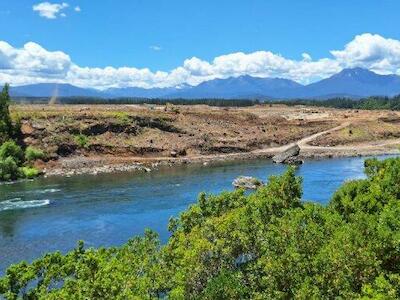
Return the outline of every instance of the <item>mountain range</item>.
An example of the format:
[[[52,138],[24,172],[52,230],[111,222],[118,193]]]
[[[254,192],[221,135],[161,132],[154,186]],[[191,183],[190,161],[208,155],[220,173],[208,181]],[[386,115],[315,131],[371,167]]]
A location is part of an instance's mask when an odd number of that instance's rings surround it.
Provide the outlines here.
[[[63,84],[45,83],[11,87],[11,95],[15,97],[50,97],[54,96],[67,97],[75,96],[113,98],[129,97],[146,98],[184,98],[188,99],[211,98],[241,99],[245,98],[256,99],[282,99],[307,98],[324,99],[334,97],[360,98],[370,96],[392,96],[400,94],[400,75],[380,75],[366,69],[358,68],[345,69],[330,77],[308,85],[303,85],[291,80],[279,78],[265,78],[253,77],[248,75],[223,79],[216,79],[203,82],[196,86],[185,85],[169,88],[153,88],[149,89],[134,87],[108,89],[103,91],[95,89],[77,87],[69,84]]]

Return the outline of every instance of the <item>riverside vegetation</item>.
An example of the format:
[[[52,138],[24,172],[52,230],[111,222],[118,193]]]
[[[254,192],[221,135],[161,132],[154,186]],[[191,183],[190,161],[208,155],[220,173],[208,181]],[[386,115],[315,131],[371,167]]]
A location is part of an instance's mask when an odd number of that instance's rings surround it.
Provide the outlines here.
[[[8,299],[175,299],[400,299],[400,158],[391,158],[383,161],[372,159],[365,161],[366,179],[349,181],[343,184],[334,195],[327,206],[309,202],[302,202],[302,179],[295,176],[295,169],[289,168],[283,175],[270,177],[268,183],[251,194],[247,194],[240,190],[213,195],[200,194],[197,202],[176,218],[171,219],[169,225],[171,236],[165,245],[161,245],[156,234],[148,229],[142,237],[136,237],[119,247],[93,249],[85,247],[84,242],[79,242],[76,248],[68,253],[50,253],[32,263],[24,262],[11,266],[0,280],[0,295]]]
[[[17,144],[20,134],[20,122],[13,122],[9,110],[10,99],[9,92],[9,87],[6,83],[0,95],[0,181],[4,181],[15,180],[19,178],[32,178],[39,175],[39,170],[33,167],[32,164],[35,160],[44,158],[44,153],[30,146],[26,147],[25,152],[21,146]]]

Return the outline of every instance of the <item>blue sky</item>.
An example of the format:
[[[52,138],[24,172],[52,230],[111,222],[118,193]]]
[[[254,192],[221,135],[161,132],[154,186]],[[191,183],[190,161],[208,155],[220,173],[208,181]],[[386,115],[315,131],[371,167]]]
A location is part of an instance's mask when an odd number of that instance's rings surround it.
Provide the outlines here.
[[[169,72],[183,65],[185,60],[195,57],[202,62],[212,63],[214,58],[240,52],[247,54],[266,51],[293,61],[300,61],[304,59],[303,53],[307,53],[314,61],[333,58],[330,51],[341,50],[358,36],[365,34],[375,34],[385,39],[400,40],[400,20],[397,15],[400,10],[400,1],[396,0],[308,1],[291,0],[250,0],[244,1],[228,0],[171,0],[167,1],[161,0],[70,0],[58,1],[48,0],[50,4],[64,5],[52,19],[40,15],[40,11],[32,8],[43,1],[19,0],[1,0],[0,9],[0,39],[15,49],[23,49],[26,43],[33,42],[50,53],[61,51],[68,56],[72,64],[84,68],[127,67],[139,70],[148,69],[154,74],[158,71]],[[181,80],[169,81],[168,86],[185,82],[194,83],[215,77],[225,77],[230,75],[224,71],[212,74],[200,66],[201,71],[190,69],[194,73],[201,73],[202,79],[193,80],[181,75]],[[304,74],[304,79],[283,72],[264,72],[265,75],[275,75],[305,82],[326,76],[344,66],[331,67],[331,72]],[[382,73],[399,71],[397,65],[386,69],[376,64],[370,68]],[[130,73],[130,79],[120,85],[146,85]],[[12,76],[20,76],[16,84],[30,82],[22,80],[22,76],[30,77],[13,69]],[[147,86],[160,85],[161,79],[152,78]],[[83,81],[76,80],[76,84],[96,86],[96,82]],[[51,76],[48,81],[63,80],[62,76],[58,77]],[[10,78],[10,70],[7,76],[3,75],[4,80]],[[241,75],[235,70],[231,75]],[[232,63],[242,63],[234,59]],[[97,82],[97,86],[102,87],[102,83]],[[255,75],[264,73],[259,70]],[[35,71],[34,65],[31,71]]]

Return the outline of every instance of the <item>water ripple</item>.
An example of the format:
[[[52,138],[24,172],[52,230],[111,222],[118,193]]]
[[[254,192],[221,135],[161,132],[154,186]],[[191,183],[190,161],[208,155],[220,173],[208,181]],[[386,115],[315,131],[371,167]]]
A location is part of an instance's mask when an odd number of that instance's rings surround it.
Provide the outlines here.
[[[3,211],[10,210],[23,209],[40,207],[45,206],[50,204],[50,200],[47,199],[43,200],[34,200],[24,201],[20,199],[22,198],[15,198],[0,202],[0,212]]]

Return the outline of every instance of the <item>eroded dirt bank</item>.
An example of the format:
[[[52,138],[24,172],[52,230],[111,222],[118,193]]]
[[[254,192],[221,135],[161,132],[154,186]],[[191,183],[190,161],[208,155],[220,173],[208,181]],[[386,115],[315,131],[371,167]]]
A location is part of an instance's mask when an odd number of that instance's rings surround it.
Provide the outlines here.
[[[45,162],[37,162],[37,166],[45,170],[47,174],[63,174],[109,172],[120,170],[140,169],[146,170],[159,164],[168,164],[198,162],[206,162],[214,160],[243,159],[259,157],[270,157],[294,143],[299,143],[302,157],[381,154],[386,153],[397,153],[400,143],[400,114],[388,111],[374,111],[340,110],[299,106],[291,107],[280,105],[262,105],[245,108],[221,108],[201,106],[91,105],[51,105],[19,105],[11,107],[13,114],[21,119],[24,144],[45,150],[49,159]]]

